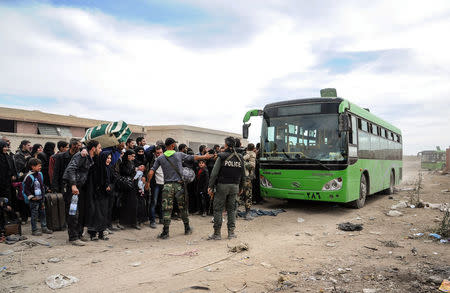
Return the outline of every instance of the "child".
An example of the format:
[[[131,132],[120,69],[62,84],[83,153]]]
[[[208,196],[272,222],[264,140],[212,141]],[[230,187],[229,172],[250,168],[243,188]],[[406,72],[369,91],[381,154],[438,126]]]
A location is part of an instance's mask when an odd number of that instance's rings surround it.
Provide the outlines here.
[[[207,191],[208,187],[209,179],[209,174],[205,161],[201,160],[197,163],[199,164],[199,169],[197,173],[197,191],[199,202],[200,209],[199,214],[201,213],[203,218],[204,217],[205,217],[209,209],[209,196]]]
[[[145,167],[144,165],[140,165],[140,166],[136,168],[136,174],[134,178],[134,180],[138,179],[138,184],[139,192],[141,196],[144,196],[145,190],[145,183],[143,180],[144,177],[143,177],[145,169]]]
[[[144,178],[145,166],[143,165],[139,165],[136,169],[136,174],[134,178],[135,181],[137,178],[138,191],[139,195],[137,199],[137,216],[138,224],[140,225],[145,222],[148,218],[147,209],[147,204],[145,196],[145,176]]]
[[[41,237],[42,233],[51,234],[54,232],[46,227],[46,216],[44,202],[43,198],[45,193],[45,187],[43,181],[43,177],[41,171],[40,173],[42,164],[40,160],[32,157],[29,161],[29,166],[31,170],[27,175],[24,180],[24,194],[28,197],[30,206],[31,213],[31,217],[32,235]],[[41,227],[42,232],[38,231],[36,223],[39,216],[40,218]]]

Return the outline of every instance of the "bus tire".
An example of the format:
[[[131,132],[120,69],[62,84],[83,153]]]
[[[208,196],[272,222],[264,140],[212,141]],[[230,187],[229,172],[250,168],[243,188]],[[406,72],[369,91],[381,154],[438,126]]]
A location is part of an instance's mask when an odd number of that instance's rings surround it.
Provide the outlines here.
[[[390,173],[390,185],[388,189],[386,189],[386,193],[387,195],[391,195],[394,194],[395,177],[393,169]]]
[[[359,199],[356,200],[350,203],[351,205],[351,207],[358,209],[362,208],[364,206],[368,191],[367,179],[365,174],[363,174],[361,175],[360,184],[360,194]]]

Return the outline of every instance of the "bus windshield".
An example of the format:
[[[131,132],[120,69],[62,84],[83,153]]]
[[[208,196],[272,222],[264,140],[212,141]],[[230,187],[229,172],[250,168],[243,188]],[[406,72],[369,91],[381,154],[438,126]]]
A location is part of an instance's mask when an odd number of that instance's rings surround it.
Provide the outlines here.
[[[314,114],[312,115],[299,115],[284,117],[274,117],[264,116],[261,135],[262,141],[261,151],[262,149],[261,161],[312,161],[326,161],[326,163],[337,162],[341,163],[347,159],[346,132],[339,133],[338,126],[338,114]]]

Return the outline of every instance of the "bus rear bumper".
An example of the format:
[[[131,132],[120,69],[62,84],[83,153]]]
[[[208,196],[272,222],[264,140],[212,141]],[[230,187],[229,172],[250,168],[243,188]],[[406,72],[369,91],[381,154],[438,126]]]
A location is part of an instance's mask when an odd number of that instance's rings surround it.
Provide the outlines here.
[[[340,202],[342,203],[347,202],[346,195],[345,191],[341,189],[337,191],[325,191],[303,190],[291,190],[287,189],[267,188],[261,186],[261,194],[263,197],[267,197],[287,199],[312,200],[317,201],[336,202]]]

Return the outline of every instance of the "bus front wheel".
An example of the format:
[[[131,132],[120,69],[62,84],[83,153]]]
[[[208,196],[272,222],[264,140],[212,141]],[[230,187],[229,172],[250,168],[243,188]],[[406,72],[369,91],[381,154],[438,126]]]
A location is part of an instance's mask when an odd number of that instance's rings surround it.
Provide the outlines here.
[[[351,202],[351,206],[354,208],[360,209],[361,208],[364,206],[367,195],[367,179],[365,175],[366,174],[362,174],[360,182],[360,192],[359,199],[355,200],[356,201]]]

